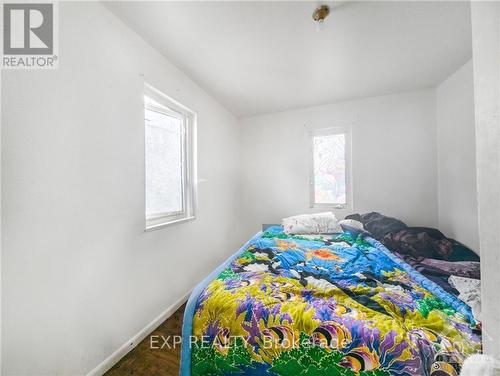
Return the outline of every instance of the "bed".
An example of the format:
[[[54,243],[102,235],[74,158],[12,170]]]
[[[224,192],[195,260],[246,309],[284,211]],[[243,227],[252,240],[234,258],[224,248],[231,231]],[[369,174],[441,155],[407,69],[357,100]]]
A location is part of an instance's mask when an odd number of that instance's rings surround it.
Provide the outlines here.
[[[467,356],[481,351],[480,325],[474,318],[469,306],[420,273],[371,237],[348,232],[327,236],[295,236],[285,234],[279,226],[272,226],[254,236],[234,255],[212,273],[193,292],[184,311],[181,375],[372,375],[458,375],[463,361]]]

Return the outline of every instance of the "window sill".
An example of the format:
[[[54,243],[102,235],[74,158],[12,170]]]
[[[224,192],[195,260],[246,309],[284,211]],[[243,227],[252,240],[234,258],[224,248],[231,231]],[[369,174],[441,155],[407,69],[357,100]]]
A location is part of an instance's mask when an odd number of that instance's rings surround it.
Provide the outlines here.
[[[331,209],[340,210],[348,210],[352,209],[352,205],[348,204],[316,204],[316,203],[310,205],[310,208],[323,209],[328,209],[333,210]]]
[[[191,216],[189,217],[178,219],[176,220],[168,221],[161,223],[146,225],[146,227],[144,231],[147,232],[158,230],[174,225],[195,220],[196,218],[195,216]]]

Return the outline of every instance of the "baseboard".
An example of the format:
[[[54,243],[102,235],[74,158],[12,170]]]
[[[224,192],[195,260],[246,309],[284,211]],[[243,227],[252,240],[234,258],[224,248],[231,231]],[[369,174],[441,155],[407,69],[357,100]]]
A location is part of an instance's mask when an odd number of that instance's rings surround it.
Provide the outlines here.
[[[117,350],[86,375],[89,376],[101,376],[110,369],[122,358],[135,347],[163,322],[168,318],[183,304],[187,301],[192,291],[190,291],[170,306],[151,322],[125,343]]]

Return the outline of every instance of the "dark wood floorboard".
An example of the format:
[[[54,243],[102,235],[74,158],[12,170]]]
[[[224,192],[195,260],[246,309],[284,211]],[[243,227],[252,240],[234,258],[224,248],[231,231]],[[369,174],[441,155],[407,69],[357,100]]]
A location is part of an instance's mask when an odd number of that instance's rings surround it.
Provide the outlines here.
[[[185,306],[184,304],[169,318],[164,322],[124,357],[105,374],[107,376],[126,376],[130,375],[139,376],[178,376],[179,372],[180,358],[180,345],[173,346],[173,339],[169,340],[170,348],[163,344],[163,340],[161,336],[165,338],[177,335],[181,335],[183,315]]]

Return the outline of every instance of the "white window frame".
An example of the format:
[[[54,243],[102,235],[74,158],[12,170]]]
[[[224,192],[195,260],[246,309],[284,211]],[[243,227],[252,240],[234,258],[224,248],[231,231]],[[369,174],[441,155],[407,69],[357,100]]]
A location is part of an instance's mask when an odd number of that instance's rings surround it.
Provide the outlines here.
[[[352,138],[350,126],[335,126],[335,127],[316,129],[308,131],[309,137],[309,164],[310,176],[309,180],[310,204],[310,208],[335,209],[351,209],[353,206],[352,181],[352,153],[351,140]],[[314,163],[314,137],[319,136],[337,135],[338,134],[345,134],[345,140],[346,186],[346,203],[319,203],[315,202],[315,186]]]
[[[183,155],[182,159],[184,163],[182,170],[182,210],[180,211],[162,213],[151,216],[147,216],[146,209],[146,186],[144,180],[145,194],[144,199],[145,227],[145,231],[160,229],[173,224],[181,223],[196,219],[197,203],[197,182],[196,159],[196,113],[148,84],[144,85],[144,110],[148,109],[157,112],[176,117],[182,116],[183,122],[183,145],[182,149]],[[146,144],[143,157],[146,158]],[[146,125],[144,122],[144,133]]]

